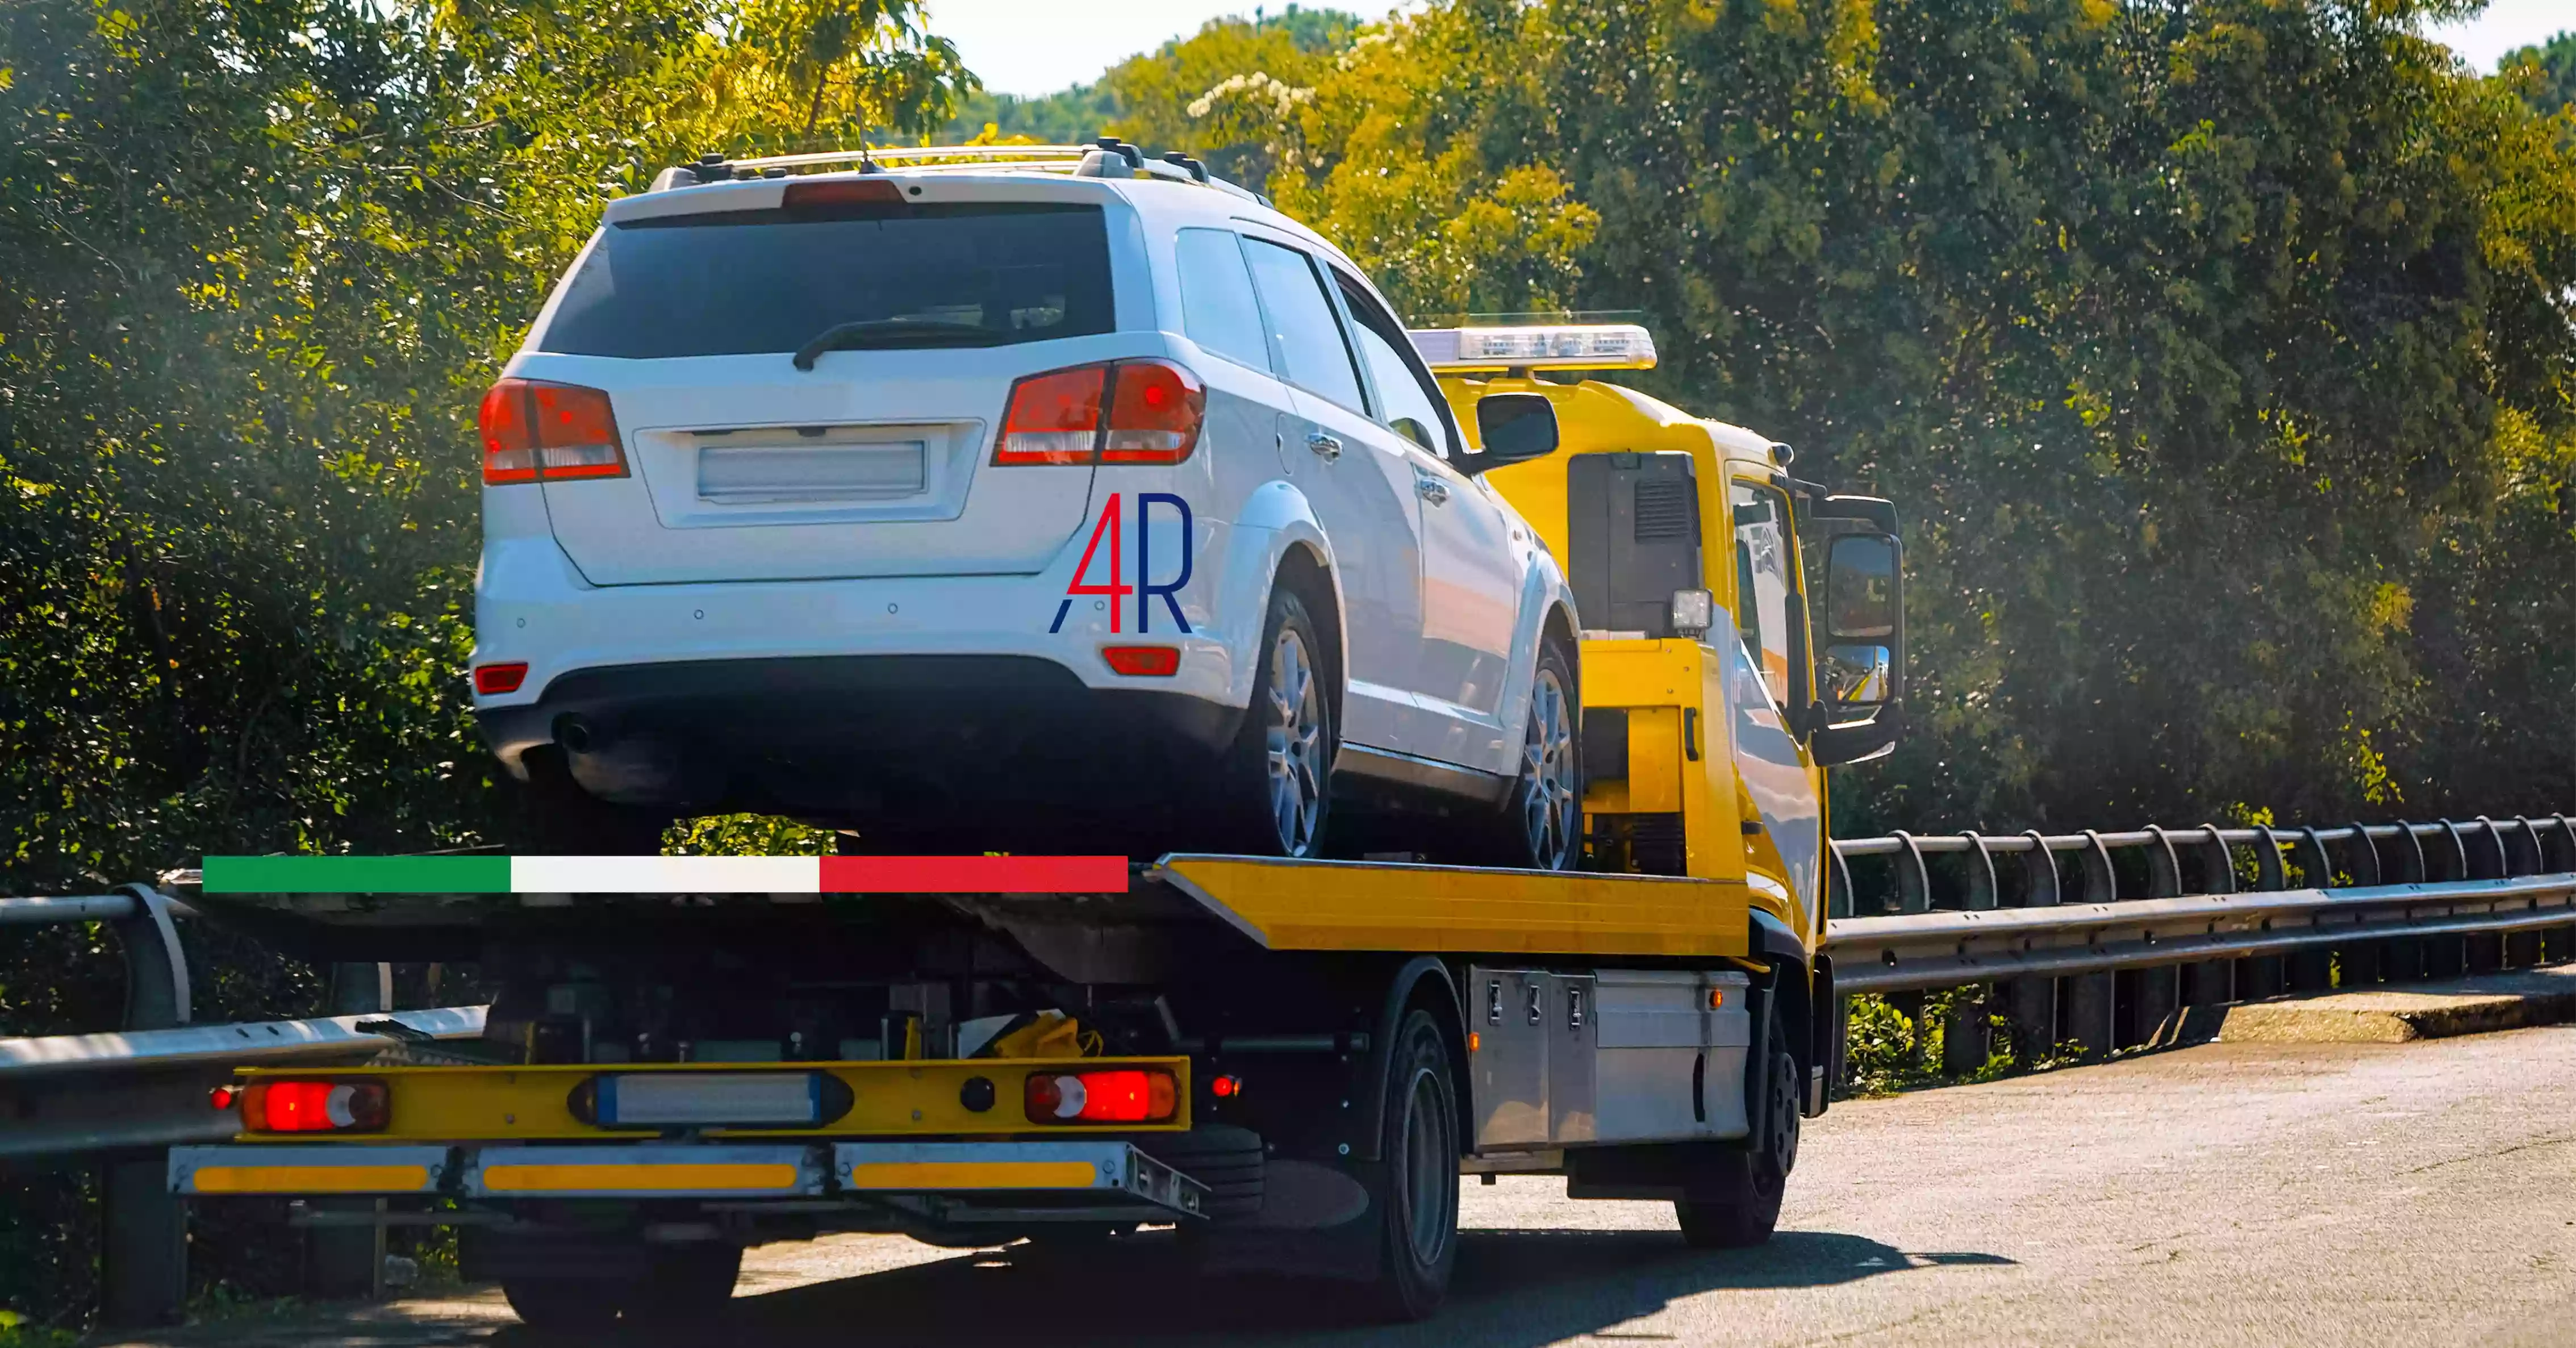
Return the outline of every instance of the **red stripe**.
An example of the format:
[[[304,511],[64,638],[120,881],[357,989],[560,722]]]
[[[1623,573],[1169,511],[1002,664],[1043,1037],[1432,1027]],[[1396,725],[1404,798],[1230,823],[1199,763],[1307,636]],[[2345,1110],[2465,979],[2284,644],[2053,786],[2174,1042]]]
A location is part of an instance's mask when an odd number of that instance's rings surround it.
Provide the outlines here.
[[[821,859],[821,891],[827,893],[1123,893],[1128,889],[1129,867],[1126,858],[1117,856],[974,856],[826,856]]]

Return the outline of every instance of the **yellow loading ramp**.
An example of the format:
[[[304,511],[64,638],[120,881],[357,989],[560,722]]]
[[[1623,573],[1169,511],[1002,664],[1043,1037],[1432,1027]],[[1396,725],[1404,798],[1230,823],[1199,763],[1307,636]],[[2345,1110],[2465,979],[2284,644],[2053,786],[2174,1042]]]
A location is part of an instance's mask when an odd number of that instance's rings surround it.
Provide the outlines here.
[[[1218,855],[1176,854],[1164,857],[1145,877],[1186,897],[1264,948],[1273,950],[1482,954],[1743,958],[1748,955],[1750,890],[1741,880],[1533,871],[1370,862],[1291,860]]]

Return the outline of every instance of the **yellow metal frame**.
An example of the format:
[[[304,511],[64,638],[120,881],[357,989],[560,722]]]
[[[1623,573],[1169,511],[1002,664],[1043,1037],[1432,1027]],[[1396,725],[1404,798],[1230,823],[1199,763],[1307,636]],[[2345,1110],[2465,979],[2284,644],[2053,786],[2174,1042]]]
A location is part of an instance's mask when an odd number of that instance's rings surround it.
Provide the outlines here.
[[[1273,860],[1230,856],[1179,855],[1165,858],[1157,874],[1267,948],[1277,950],[1640,955],[1729,957],[1746,954],[1748,888],[1743,881],[1362,863]]]
[[[327,1070],[244,1069],[237,1074],[245,1083],[266,1078],[376,1079],[387,1084],[389,1123],[384,1130],[361,1133],[240,1133],[238,1142],[283,1144],[567,1140],[650,1140],[654,1129],[610,1128],[584,1123],[571,1112],[568,1099],[578,1083],[600,1074],[817,1071],[829,1074],[850,1088],[854,1103],[843,1116],[821,1127],[782,1129],[706,1129],[704,1136],[734,1140],[885,1137],[1006,1136],[1028,1139],[1181,1131],[1190,1127],[1190,1060],[1185,1057],[994,1059],[749,1064],[581,1064],[490,1067],[382,1067]],[[1174,1074],[1179,1108],[1175,1119],[1157,1124],[1035,1125],[1026,1120],[1021,1103],[1028,1075],[1071,1070],[1093,1071],[1152,1066]],[[981,1113],[965,1108],[960,1095],[967,1081],[978,1076],[993,1083],[995,1104]]]

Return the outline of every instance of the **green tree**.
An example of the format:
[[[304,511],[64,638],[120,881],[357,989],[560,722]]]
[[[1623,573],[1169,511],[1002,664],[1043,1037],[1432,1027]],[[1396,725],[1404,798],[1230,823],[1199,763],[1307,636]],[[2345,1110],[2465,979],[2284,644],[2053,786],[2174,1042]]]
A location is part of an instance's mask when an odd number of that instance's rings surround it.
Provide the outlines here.
[[[534,4],[385,6],[342,0],[0,0],[0,523],[0,893],[91,892],[221,852],[422,850],[488,841],[504,794],[472,731],[463,683],[478,491],[471,409],[611,193],[639,189],[659,167],[712,147],[799,146],[937,127],[964,77],[946,45],[920,31],[917,6],[893,0],[608,0],[574,14]],[[0,945],[0,1034],[104,1028],[118,1000],[112,936],[79,927],[13,935]],[[0,1255],[0,1307],[76,1319],[88,1296],[77,1192],[34,1182],[1,1199],[0,1224],[42,1251]],[[312,1011],[312,972],[212,934],[197,1014],[214,1020]],[[220,1244],[200,1247],[212,1277],[239,1275]]]
[[[1893,763],[1841,775],[1842,829],[2195,819],[2265,805],[2284,817],[2564,808],[2576,718],[2544,690],[2568,676],[2575,567],[2567,500],[2576,181],[2556,123],[2414,34],[2423,5],[2229,0],[2146,8],[2076,0],[1992,6],[1943,0],[1776,0],[1753,6],[1623,0],[1452,0],[1365,33],[1277,132],[1277,196],[1353,248],[1419,310],[1438,312],[1459,292],[1647,312],[1668,358],[1649,385],[1682,403],[1800,444],[1802,474],[1895,496],[1910,516],[1915,731]],[[1469,223],[1477,198],[1541,170],[1566,186],[1556,233]],[[1454,227],[1493,256],[1445,246]]]
[[[2535,111],[2545,114],[2555,113],[2576,101],[2576,30],[2559,33],[2546,43],[2520,48],[2505,55],[2499,67],[2510,78],[2524,80],[2525,96]]]

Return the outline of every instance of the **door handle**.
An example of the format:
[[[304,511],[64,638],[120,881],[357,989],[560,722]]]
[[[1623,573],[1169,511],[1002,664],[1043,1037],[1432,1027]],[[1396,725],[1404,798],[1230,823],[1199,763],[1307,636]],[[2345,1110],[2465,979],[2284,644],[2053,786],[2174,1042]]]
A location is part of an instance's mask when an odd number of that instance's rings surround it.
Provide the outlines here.
[[[1417,476],[1417,492],[1424,499],[1434,505],[1444,504],[1450,498],[1450,489],[1445,483],[1435,478]]]
[[[1342,453],[1343,443],[1339,438],[1321,431],[1309,432],[1306,438],[1307,447],[1317,455],[1328,460],[1337,460]]]

